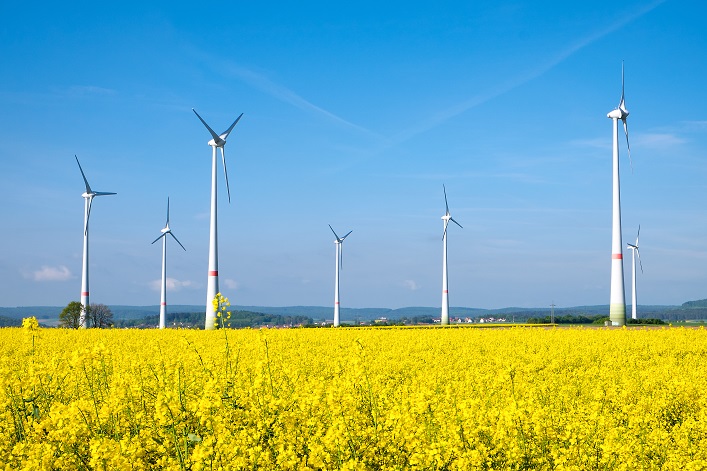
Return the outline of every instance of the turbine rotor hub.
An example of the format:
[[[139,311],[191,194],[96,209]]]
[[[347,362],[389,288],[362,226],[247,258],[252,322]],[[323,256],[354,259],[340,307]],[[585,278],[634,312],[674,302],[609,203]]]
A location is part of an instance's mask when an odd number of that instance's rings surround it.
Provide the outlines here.
[[[628,116],[628,112],[622,112],[622,110],[618,109],[618,108],[613,110],[607,114],[607,117],[611,119],[623,119]]]

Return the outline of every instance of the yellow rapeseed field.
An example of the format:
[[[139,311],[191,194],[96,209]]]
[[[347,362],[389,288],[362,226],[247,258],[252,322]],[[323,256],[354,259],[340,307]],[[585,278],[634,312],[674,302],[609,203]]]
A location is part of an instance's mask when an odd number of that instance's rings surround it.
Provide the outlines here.
[[[580,470],[595,469],[707,469],[707,331],[701,328],[630,328],[618,329],[548,328],[466,329],[460,328],[232,330],[202,331],[178,330],[153,331],[40,329],[30,321],[22,328],[0,328],[0,470],[72,470],[385,469],[567,469]]]

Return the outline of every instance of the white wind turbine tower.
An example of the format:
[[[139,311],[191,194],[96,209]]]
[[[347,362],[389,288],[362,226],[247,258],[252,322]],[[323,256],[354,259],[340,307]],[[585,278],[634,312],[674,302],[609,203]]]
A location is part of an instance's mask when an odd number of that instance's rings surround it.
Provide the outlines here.
[[[78,165],[82,175],[85,184],[86,190],[82,195],[85,201],[84,218],[83,260],[82,269],[81,294],[81,298],[82,309],[79,320],[79,328],[86,328],[86,311],[89,306],[89,263],[88,236],[89,220],[93,198],[97,196],[114,195],[117,193],[109,192],[96,192],[91,189],[89,184],[81,167],[77,156],[75,156]]]
[[[218,282],[218,257],[217,212],[217,148],[221,148],[221,152],[228,195],[228,199],[230,204],[230,190],[228,182],[224,149],[228,136],[234,127],[242,117],[243,113],[235,120],[229,128],[220,135],[216,134],[194,109],[192,109],[196,115],[208,130],[212,137],[208,143],[212,148],[211,198],[210,225],[209,256],[207,287],[206,312],[205,321],[205,329],[210,330],[215,328],[215,322],[216,314],[213,305],[213,301],[216,295],[219,291]]]
[[[162,248],[162,268],[161,291],[160,316],[159,319],[159,329],[165,329],[166,307],[166,253],[167,234],[171,235],[178,244],[186,251],[184,247],[172,232],[169,223],[169,198],[168,196],[167,213],[167,218],[165,227],[161,231],[162,234],[151,243],[153,244],[160,239],[163,239]]]
[[[450,220],[462,228],[463,228],[457,221],[453,219],[450,213],[448,205],[445,186],[443,184],[443,188],[445,199],[446,214],[441,218],[444,222],[443,243],[443,282],[441,318],[441,325],[449,325],[449,306],[448,283],[447,249],[447,229]]]
[[[343,254],[343,242],[352,231],[349,231],[347,234],[340,238],[329,224],[330,230],[335,234],[336,258],[335,287],[334,319],[334,327],[338,327],[340,324],[340,309],[339,286],[339,272],[342,266]]]
[[[638,259],[642,274],[643,272],[642,263],[640,259],[639,243],[640,229],[640,224],[639,226],[637,236],[635,244],[627,243],[627,249],[632,250],[632,319],[637,319],[637,301],[636,278],[636,259]]]
[[[626,321],[623,265],[621,219],[620,192],[618,134],[618,120],[622,121],[626,137],[629,160],[630,160],[630,147],[628,139],[627,120],[629,113],[625,106],[624,87],[624,72],[622,63],[622,94],[618,107],[607,114],[607,117],[613,120],[613,194],[612,241],[611,288],[610,295],[610,319],[613,325],[625,325]]]

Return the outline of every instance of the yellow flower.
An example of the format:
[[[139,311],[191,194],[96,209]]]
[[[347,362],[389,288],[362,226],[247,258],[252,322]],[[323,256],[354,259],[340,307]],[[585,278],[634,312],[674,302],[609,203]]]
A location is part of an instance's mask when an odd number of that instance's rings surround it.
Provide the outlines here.
[[[33,317],[23,318],[22,325],[23,329],[30,332],[34,332],[38,330],[39,330],[39,324],[36,318],[37,317],[31,316]]]

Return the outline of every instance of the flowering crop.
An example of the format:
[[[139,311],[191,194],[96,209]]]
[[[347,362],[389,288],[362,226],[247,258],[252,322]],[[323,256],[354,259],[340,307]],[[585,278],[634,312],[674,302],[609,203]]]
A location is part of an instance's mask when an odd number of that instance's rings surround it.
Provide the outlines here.
[[[244,469],[627,469],[706,469],[707,461],[707,330],[679,328],[577,329],[316,329],[212,331],[169,330],[158,331],[38,329],[29,337],[16,328],[0,329],[0,470],[72,469],[189,470]]]

